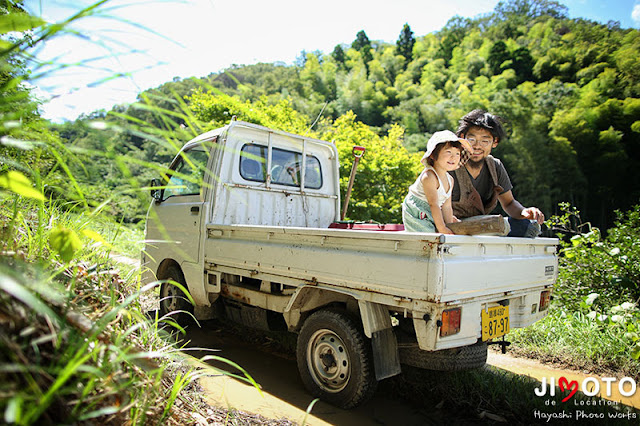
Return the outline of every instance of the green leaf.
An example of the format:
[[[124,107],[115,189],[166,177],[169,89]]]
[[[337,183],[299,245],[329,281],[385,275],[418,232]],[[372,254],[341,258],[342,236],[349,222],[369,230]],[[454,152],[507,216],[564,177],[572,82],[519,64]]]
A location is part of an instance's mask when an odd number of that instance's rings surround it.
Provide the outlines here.
[[[640,359],[640,344],[636,344],[631,350],[631,357],[636,360]]]
[[[583,242],[584,238],[582,235],[576,235],[572,237],[571,238],[570,240],[572,244],[575,247],[579,245]]]
[[[82,243],[75,231],[67,228],[59,227],[51,231],[49,238],[50,245],[60,256],[65,262],[71,261],[76,251],[82,248]]]
[[[44,20],[27,14],[19,13],[12,13],[0,16],[0,34],[5,34],[9,32],[21,32],[35,28],[47,24]]]
[[[33,187],[31,182],[23,173],[16,171],[10,171],[0,176],[0,186],[12,192],[27,198],[35,199],[40,201],[44,201],[44,195]]]
[[[97,242],[103,243],[107,243],[106,242],[102,236],[98,233],[94,231],[87,229],[85,229],[81,231],[83,235]]]

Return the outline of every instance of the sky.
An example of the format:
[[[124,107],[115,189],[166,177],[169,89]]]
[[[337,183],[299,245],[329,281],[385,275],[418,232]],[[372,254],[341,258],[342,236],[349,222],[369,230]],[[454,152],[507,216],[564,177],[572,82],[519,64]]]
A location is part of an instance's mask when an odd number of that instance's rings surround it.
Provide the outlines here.
[[[370,39],[393,43],[397,40],[404,24],[409,24],[416,38],[441,29],[455,15],[472,18],[492,12],[499,0],[325,0],[321,2],[299,0],[112,0],[99,7],[95,16],[80,19],[71,27],[77,33],[57,37],[45,43],[33,53],[39,61],[66,65],[62,67],[43,66],[44,76],[34,82],[36,94],[45,102],[42,107],[43,117],[58,122],[75,119],[80,115],[101,109],[110,110],[113,105],[133,102],[141,91],[158,86],[175,78],[200,77],[219,72],[234,64],[243,65],[261,62],[292,64],[302,51],[331,53],[337,44],[350,44],[360,30],[364,30]],[[640,0],[559,0],[568,7],[569,18],[583,18],[600,22],[619,21],[622,28],[640,28]],[[89,6],[96,1],[78,0],[24,0],[28,11],[50,22],[59,22],[75,14],[81,6]]]

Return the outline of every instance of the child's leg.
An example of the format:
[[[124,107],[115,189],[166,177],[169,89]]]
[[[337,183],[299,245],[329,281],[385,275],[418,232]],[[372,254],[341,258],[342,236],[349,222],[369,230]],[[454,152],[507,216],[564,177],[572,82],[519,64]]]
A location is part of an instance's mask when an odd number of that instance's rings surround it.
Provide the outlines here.
[[[429,204],[425,201],[418,198],[412,195],[408,195],[405,199],[402,206],[403,216],[403,222],[406,231],[413,232],[422,232],[435,233],[436,229]]]

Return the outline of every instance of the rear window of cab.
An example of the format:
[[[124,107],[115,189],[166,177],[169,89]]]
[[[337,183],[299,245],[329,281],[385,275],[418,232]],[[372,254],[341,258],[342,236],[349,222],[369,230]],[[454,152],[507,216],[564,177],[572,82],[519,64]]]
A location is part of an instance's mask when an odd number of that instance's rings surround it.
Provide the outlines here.
[[[271,179],[271,183],[274,184],[296,187],[301,187],[302,153],[278,148],[272,148],[272,156],[270,168]],[[268,146],[253,144],[246,144],[241,148],[240,165],[240,175],[245,179],[249,181],[260,182],[266,182],[267,172]],[[305,177],[304,187],[311,189],[320,189],[322,186],[322,169],[319,161],[314,155],[307,155],[305,163]]]

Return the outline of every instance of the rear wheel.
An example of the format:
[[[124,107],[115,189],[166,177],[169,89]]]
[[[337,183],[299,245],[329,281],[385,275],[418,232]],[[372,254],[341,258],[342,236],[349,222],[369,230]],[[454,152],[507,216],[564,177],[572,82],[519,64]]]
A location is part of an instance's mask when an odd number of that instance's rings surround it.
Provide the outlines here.
[[[400,363],[415,367],[429,370],[446,371],[459,371],[480,368],[485,365],[487,357],[487,342],[479,342],[473,345],[457,348],[434,351],[425,351],[420,349],[417,345],[399,348]]]
[[[186,281],[182,272],[178,266],[170,265],[163,277],[167,282],[162,283],[160,290],[160,307],[159,312],[161,317],[167,315],[179,324],[184,325],[189,321],[193,312],[193,306],[180,287],[176,286],[176,282],[186,289]]]
[[[334,405],[344,408],[353,408],[373,396],[377,384],[374,371],[370,344],[353,319],[343,312],[337,311],[317,311],[306,320],[298,337],[297,348],[297,362],[302,381],[307,389],[315,396]]]

